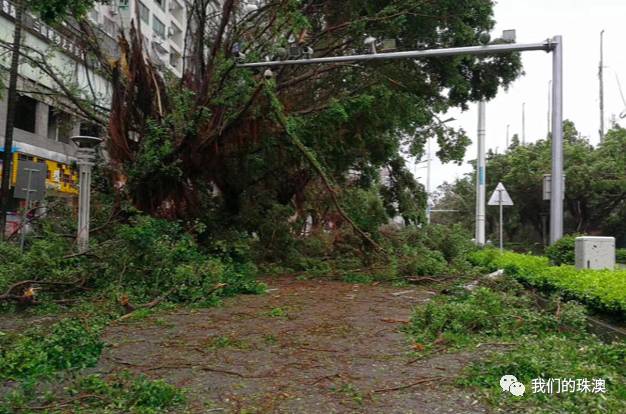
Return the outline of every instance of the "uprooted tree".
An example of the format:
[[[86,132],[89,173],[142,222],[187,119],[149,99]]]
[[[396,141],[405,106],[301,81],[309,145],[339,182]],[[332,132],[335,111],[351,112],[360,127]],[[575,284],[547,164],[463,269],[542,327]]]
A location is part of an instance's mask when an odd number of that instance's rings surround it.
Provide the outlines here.
[[[444,162],[460,162],[470,141],[463,130],[456,130],[442,123],[437,116],[454,107],[465,108],[469,102],[494,96],[500,86],[506,86],[522,72],[518,54],[485,57],[463,56],[362,64],[340,64],[284,67],[274,73],[274,79],[267,81],[261,73],[236,67],[235,54],[244,53],[248,62],[278,57],[290,43],[313,48],[315,57],[361,53],[365,36],[396,39],[399,50],[475,45],[494,26],[492,0],[451,1],[397,0],[382,1],[268,0],[254,11],[237,0],[192,0],[188,5],[188,28],[185,38],[183,76],[178,78],[159,69],[140,33],[140,18],[118,35],[119,54],[112,55],[103,48],[88,20],[79,18],[75,26],[91,61],[98,61],[99,72],[110,78],[113,91],[110,113],[104,113],[85,98],[72,96],[72,88],[60,88],[82,115],[108,126],[108,148],[115,179],[137,208],[152,215],[175,218],[190,218],[205,214],[208,206],[215,206],[222,220],[244,223],[267,217],[275,206],[290,206],[290,223],[302,223],[308,217],[315,226],[351,221],[339,206],[349,204],[348,194],[379,199],[384,216],[400,215],[408,222],[418,223],[423,218],[424,192],[406,167],[402,153],[421,157],[427,136],[436,136],[440,149],[438,155]],[[31,58],[31,63],[46,68],[45,56]],[[55,77],[61,87],[63,77]],[[381,168],[388,173],[381,179]],[[351,222],[356,228],[364,224]]]
[[[445,161],[460,161],[469,142],[464,132],[445,127],[436,116],[452,107],[464,107],[470,101],[494,96],[499,86],[509,84],[520,72],[519,58],[515,55],[481,58],[467,56],[363,65],[345,64],[281,68],[270,83],[261,74],[235,67],[235,52],[244,52],[250,61],[276,56],[292,42],[313,48],[317,57],[361,52],[364,35],[396,38],[401,49],[449,47],[473,44],[493,26],[491,1],[475,0],[467,2],[404,0],[347,2],[279,0],[269,1],[256,10],[246,13],[239,1],[227,0],[217,9],[218,1],[198,0],[190,4],[184,73],[180,79],[162,75],[154,63],[146,58],[138,27],[132,26],[119,40],[122,56],[112,64],[113,99],[109,127],[109,153],[130,197],[141,210],[161,216],[180,217],[196,216],[205,199],[219,190],[224,211],[235,217],[248,207],[269,208],[268,203],[293,204],[300,219],[308,214],[316,221],[331,202],[320,178],[320,169],[343,188],[349,186],[372,188],[379,183],[379,169],[388,167],[391,191],[387,191],[385,199],[389,211],[418,222],[423,201],[421,188],[408,179],[400,151],[420,156],[427,135],[436,135],[441,149],[438,156]],[[307,157],[288,135],[296,135],[314,157]],[[282,105],[272,105],[272,96],[276,96]]]

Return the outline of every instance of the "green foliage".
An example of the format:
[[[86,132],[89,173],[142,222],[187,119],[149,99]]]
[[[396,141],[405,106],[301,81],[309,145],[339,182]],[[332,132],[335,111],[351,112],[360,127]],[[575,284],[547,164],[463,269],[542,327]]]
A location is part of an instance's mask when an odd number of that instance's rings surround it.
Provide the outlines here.
[[[42,336],[41,329],[32,330],[16,336],[0,336],[0,380],[31,380],[50,376],[59,371],[79,369],[94,366],[99,358],[103,345],[99,338],[101,327],[98,323],[87,328],[84,322],[74,319],[65,319],[53,325],[49,333]]]
[[[388,222],[388,217],[385,211],[380,195],[374,191],[368,191],[356,188],[346,191],[342,196],[341,200],[347,214],[356,224],[362,230],[371,234],[377,234],[380,226]]]
[[[76,267],[77,260],[64,260],[63,257],[69,249],[69,243],[55,234],[47,234],[44,239],[34,241],[28,250],[23,255],[17,246],[6,242],[0,242],[0,291],[4,292],[12,283],[24,280],[43,280],[63,282],[74,280],[81,274],[80,269]]]
[[[208,347],[214,349],[232,348],[241,349],[246,349],[250,347],[250,344],[244,341],[239,339],[226,336],[217,336],[212,338],[211,338],[208,344]]]
[[[467,259],[468,255],[476,249],[468,233],[461,227],[457,225],[447,226],[431,225],[421,229],[408,228],[393,236],[393,245],[399,257],[399,273],[403,275],[417,276],[424,275],[457,275],[468,274],[472,272],[471,267]]]
[[[286,310],[282,308],[278,307],[274,308],[272,308],[268,313],[267,311],[267,316],[274,318],[283,318],[288,316],[288,314]]]
[[[78,18],[84,16],[93,6],[96,1],[92,0],[25,0],[26,7],[39,15],[45,22],[52,23],[58,22],[70,15]]]
[[[616,259],[617,263],[626,264],[626,249],[616,249]]]
[[[564,208],[564,229],[566,233],[595,233],[616,237],[618,245],[626,244],[626,163],[623,158],[626,147],[626,129],[616,126],[607,133],[605,141],[593,148],[587,139],[580,135],[571,121],[565,120],[564,125],[564,167],[566,178]],[[551,173],[551,146],[549,137],[523,146],[516,142],[505,152],[488,154],[489,172],[487,176],[487,191],[491,191],[501,181],[513,196],[515,205],[507,209],[505,216],[505,240],[522,244],[524,250],[539,251],[546,242],[544,235],[548,233],[548,205],[542,198],[543,175]],[[459,210],[458,214],[434,217],[438,222],[461,221],[466,228],[471,229],[473,225],[473,211],[475,204],[474,173],[442,187],[437,208]],[[497,237],[497,214],[487,215],[487,233]],[[558,263],[567,263],[571,257],[561,257],[564,261]]]
[[[209,304],[216,301],[219,296],[229,296],[238,293],[258,293],[264,291],[264,286],[255,280],[256,267],[248,261],[236,261],[227,256],[217,257],[207,255],[190,235],[184,232],[178,223],[146,217],[138,217],[132,224],[119,226],[115,236],[116,245],[114,249],[104,246],[98,251],[101,261],[93,264],[102,277],[94,281],[103,287],[110,287],[130,293],[136,299],[145,300],[159,296],[164,292],[169,292],[167,300],[172,302],[203,303]],[[225,287],[215,288],[223,283]]]
[[[550,246],[545,251],[545,255],[551,260],[552,264],[558,266],[564,264],[573,265],[575,262],[575,242],[577,235],[567,235],[562,238]]]
[[[454,296],[441,296],[416,310],[407,329],[415,349],[428,353],[435,348],[447,347],[476,349],[475,344],[500,344],[498,349],[469,364],[457,381],[458,385],[471,388],[502,412],[537,413],[584,413],[623,412],[626,407],[626,346],[623,342],[608,344],[587,333],[584,307],[572,302],[562,303],[559,297],[544,311],[538,310],[531,299],[524,295],[523,288],[512,279],[487,280],[481,285],[492,285],[492,288],[483,287]],[[585,378],[589,379],[600,378],[607,380],[607,393],[602,395],[578,393],[546,394],[532,393],[531,380],[537,378]],[[524,398],[516,398],[502,391],[499,384],[502,375],[515,375],[526,387]]]
[[[444,255],[439,251],[431,250],[421,245],[415,246],[405,245],[402,254],[402,263],[400,267],[400,273],[405,275],[414,276],[443,275],[448,267],[448,263],[445,259]]]
[[[46,413],[53,414],[71,413],[80,414],[104,414],[113,413],[146,414],[169,413],[175,410],[184,408],[185,397],[182,391],[162,380],[152,380],[142,375],[136,375],[123,371],[104,377],[97,374],[75,378],[62,392],[58,391],[46,397]],[[35,399],[32,392],[26,388],[12,392],[6,397],[4,402],[0,402],[0,414],[27,413],[34,412],[28,407],[43,404],[30,402]]]
[[[437,341],[457,346],[483,340],[497,340],[516,336],[529,335],[539,332],[558,332],[562,322],[552,315],[538,313],[531,309],[531,300],[525,296],[511,295],[505,292],[499,292],[483,287],[468,294],[464,294],[459,297],[437,297],[425,306],[417,309],[411,319],[411,323],[407,329],[413,340],[423,345],[428,349]]]
[[[105,380],[96,375],[90,376],[83,379],[78,383],[76,391],[84,393],[92,393],[103,398],[102,403],[94,405],[104,411],[107,407],[114,408],[123,412],[142,414],[155,413],[181,405],[185,401],[181,391],[162,380],[151,380],[144,376],[134,376],[124,372]]]
[[[533,338],[524,338],[509,352],[495,352],[482,361],[472,363],[459,383],[466,386],[471,386],[479,393],[484,395],[493,404],[508,412],[525,413],[616,413],[626,411],[626,379],[624,375],[626,371],[626,344],[620,343],[606,344],[593,337],[581,336],[574,338],[561,335],[548,335],[540,340]],[[596,378],[606,379],[607,394],[563,393],[559,394],[533,393],[531,385],[534,378],[560,378],[587,379],[591,381]],[[499,385],[500,378],[504,375],[515,375],[526,387],[526,392],[523,398],[514,398],[509,394],[503,393]]]
[[[504,269],[506,273],[529,285],[550,291],[555,291],[563,295],[580,301],[597,309],[616,313],[623,316],[626,314],[626,270],[578,270],[571,266],[565,265],[557,267],[549,266],[548,258],[506,252],[502,254],[491,250],[484,250],[473,254],[472,259],[475,264],[484,266],[492,270],[499,269]]]

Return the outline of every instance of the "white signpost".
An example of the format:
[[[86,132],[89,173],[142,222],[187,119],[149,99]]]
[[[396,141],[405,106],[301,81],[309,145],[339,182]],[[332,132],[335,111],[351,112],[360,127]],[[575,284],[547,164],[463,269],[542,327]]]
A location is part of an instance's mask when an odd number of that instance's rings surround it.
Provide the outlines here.
[[[499,234],[500,232],[499,240],[500,250],[503,251],[503,206],[513,206],[514,204],[510,196],[502,183],[500,182],[491,196],[488,202],[488,205],[493,206],[499,206]]]

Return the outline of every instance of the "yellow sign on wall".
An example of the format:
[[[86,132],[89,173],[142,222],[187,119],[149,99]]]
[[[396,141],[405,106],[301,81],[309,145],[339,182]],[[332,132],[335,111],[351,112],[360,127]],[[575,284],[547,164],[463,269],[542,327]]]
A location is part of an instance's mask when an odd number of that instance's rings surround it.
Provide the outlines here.
[[[16,182],[19,163],[21,159],[37,162],[46,162],[48,173],[46,180],[46,188],[59,193],[70,195],[78,195],[78,172],[69,165],[62,163],[24,154],[14,153],[13,158],[11,180],[11,185],[14,186]],[[3,167],[0,164],[0,173]]]

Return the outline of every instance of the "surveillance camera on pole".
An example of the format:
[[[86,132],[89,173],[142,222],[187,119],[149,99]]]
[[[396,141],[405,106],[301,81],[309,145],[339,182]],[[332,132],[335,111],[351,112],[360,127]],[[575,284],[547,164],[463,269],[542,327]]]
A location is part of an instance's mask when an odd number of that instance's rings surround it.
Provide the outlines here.
[[[244,14],[246,14],[246,15],[254,12],[258,10],[258,6],[254,3],[250,2],[252,3],[247,3],[243,8]]]
[[[376,54],[377,53],[376,46],[376,38],[371,36],[368,36],[364,41],[364,45],[368,48],[370,53],[372,54]]]
[[[304,59],[311,59],[313,56],[314,51],[312,47],[308,46],[302,48],[302,55]]]

